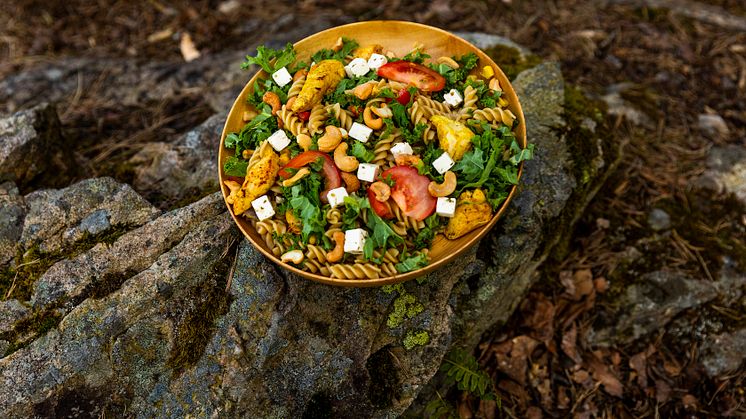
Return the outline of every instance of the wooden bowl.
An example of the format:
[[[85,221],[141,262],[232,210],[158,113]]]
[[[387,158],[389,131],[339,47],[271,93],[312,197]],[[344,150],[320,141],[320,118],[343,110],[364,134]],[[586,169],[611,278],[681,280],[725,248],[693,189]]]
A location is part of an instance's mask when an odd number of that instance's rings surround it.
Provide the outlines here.
[[[297,59],[308,61],[312,53],[322,48],[331,48],[339,37],[343,36],[355,39],[362,46],[377,43],[401,57],[410,51],[415,43],[424,44],[424,51],[434,59],[440,56],[462,55],[474,51],[479,57],[479,68],[486,65],[492,65],[503,90],[503,94],[510,103],[509,108],[516,116],[519,122],[514,134],[523,148],[527,145],[525,119],[519,101],[511,84],[503,72],[486,54],[470,43],[444,30],[421,24],[403,21],[370,21],[349,24],[328,29],[310,36],[296,43]],[[513,185],[507,197],[488,224],[455,240],[449,240],[439,233],[433,242],[430,252],[430,264],[422,269],[392,276],[375,279],[353,280],[332,278],[301,270],[292,265],[283,262],[271,252],[262,238],[245,218],[234,216],[230,205],[225,202],[239,228],[252,244],[268,258],[285,269],[312,280],[332,285],[352,287],[370,287],[398,283],[418,277],[440,268],[456,258],[478,242],[495,224],[505,211],[516,190]],[[268,75],[263,71],[259,71],[245,86],[231,108],[221,136],[218,164],[219,177],[224,198],[230,194],[223,182],[225,177],[222,170],[224,162],[234,152],[222,146],[227,133],[238,131],[243,127],[242,114],[248,108],[245,98],[252,89],[254,81],[258,78],[266,79]],[[523,170],[522,162],[517,173],[519,181]]]

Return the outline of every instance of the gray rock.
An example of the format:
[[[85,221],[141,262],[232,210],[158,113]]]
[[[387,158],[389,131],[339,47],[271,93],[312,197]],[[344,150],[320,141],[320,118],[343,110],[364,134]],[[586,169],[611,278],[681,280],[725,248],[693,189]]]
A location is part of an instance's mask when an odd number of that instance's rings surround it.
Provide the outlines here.
[[[59,120],[54,107],[46,103],[42,103],[37,106],[0,119],[0,181],[10,180],[22,187],[38,176],[48,168],[52,156],[61,148],[62,142]]]
[[[536,144],[536,158],[526,164],[521,186],[503,219],[483,241],[453,263],[417,281],[383,289],[345,289],[316,284],[279,269],[243,240],[237,254],[231,251],[238,235],[229,214],[222,211],[222,198],[218,193],[190,206],[165,214],[122,236],[111,245],[100,244],[74,258],[61,261],[48,270],[36,284],[34,299],[37,308],[62,305],[64,317],[57,327],[0,361],[0,410],[10,417],[25,417],[39,410],[63,417],[69,408],[100,416],[100,406],[119,407],[137,417],[294,417],[330,414],[340,417],[394,417],[401,414],[428,386],[446,353],[454,346],[472,347],[486,330],[507,319],[532,282],[536,270],[559,238],[545,234],[558,219],[573,221],[572,215],[588,201],[594,188],[585,189],[569,211],[567,205],[578,184],[567,143],[554,128],[563,124],[564,84],[557,63],[540,65],[519,75],[515,83],[526,113],[530,141]],[[74,219],[77,227],[86,218],[85,229],[104,224],[95,207]],[[602,155],[593,167],[609,170],[612,156]],[[105,275],[116,275],[116,287],[107,287]],[[116,226],[114,215],[106,219]]]
[[[466,32],[454,32],[454,34],[473,44],[478,48],[483,49],[488,49],[497,45],[506,46],[518,50],[524,57],[531,54],[529,50],[507,38],[497,35],[484,33]]]
[[[717,193],[733,193],[746,206],[746,149],[741,145],[733,145],[714,147],[710,150],[707,159],[707,169],[696,182],[700,186],[714,191]]]
[[[650,117],[646,113],[632,105],[621,96],[621,92],[634,86],[628,83],[622,83],[609,86],[607,92],[601,98],[607,105],[609,114],[615,116],[621,116],[632,124],[647,127],[653,127],[653,122]]]
[[[655,231],[661,231],[669,229],[671,226],[671,220],[669,214],[663,210],[658,208],[654,208],[649,214],[647,220],[649,226]]]
[[[128,162],[136,167],[133,185],[138,191],[147,195],[157,195],[162,200],[168,202],[181,201],[191,196],[197,196],[220,189],[217,180],[217,146],[227,114],[221,113],[211,117],[203,123],[172,143],[149,143]]]
[[[700,361],[709,377],[714,378],[721,377],[729,372],[735,371],[743,362],[746,357],[746,351],[742,350],[746,347],[746,329],[740,329],[733,333],[724,333],[710,337],[704,341],[701,350]]]
[[[705,135],[711,138],[719,138],[727,136],[730,131],[725,121],[720,115],[700,114],[698,117],[699,130]]]
[[[221,195],[215,193],[190,206],[172,211],[136,229],[127,232],[110,245],[102,243],[73,258],[60,261],[54,265],[36,281],[32,303],[36,309],[52,306],[58,306],[61,302],[78,300],[89,290],[103,286],[110,287],[109,283],[121,282],[134,272],[139,272],[149,266],[162,254],[179,242],[204,219],[208,219],[224,211],[226,208]]]
[[[10,182],[0,184],[0,268],[10,263],[16,255],[17,250],[16,246],[21,236],[23,228],[23,221],[26,209],[23,199],[14,183]]]
[[[33,192],[25,197],[25,202],[28,209],[19,243],[23,249],[29,249],[35,246],[43,253],[49,253],[61,251],[65,247],[91,234],[99,234],[114,228],[130,227],[141,225],[157,216],[160,212],[128,186],[107,177],[81,181],[64,189],[54,190],[41,190]]]
[[[613,320],[613,325],[593,331],[588,339],[595,345],[606,346],[612,343],[631,343],[639,338],[663,327],[671,321],[676,315],[684,310],[699,306],[717,297],[720,291],[718,284],[703,280],[697,280],[676,272],[656,271],[642,276],[638,282],[627,287],[625,295],[619,301],[620,312],[610,316]]]
[[[13,300],[0,301],[0,334],[10,331],[17,322],[29,316],[30,310],[20,302],[18,300],[12,299]],[[1,355],[5,351],[0,351]]]

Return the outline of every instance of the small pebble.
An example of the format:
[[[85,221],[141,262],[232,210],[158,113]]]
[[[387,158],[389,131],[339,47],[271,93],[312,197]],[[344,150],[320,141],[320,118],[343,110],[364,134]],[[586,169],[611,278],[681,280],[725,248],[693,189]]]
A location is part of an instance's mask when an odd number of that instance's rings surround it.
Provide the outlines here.
[[[655,231],[660,231],[669,229],[671,226],[671,220],[669,214],[663,210],[658,208],[654,208],[650,213],[648,217],[648,225]]]

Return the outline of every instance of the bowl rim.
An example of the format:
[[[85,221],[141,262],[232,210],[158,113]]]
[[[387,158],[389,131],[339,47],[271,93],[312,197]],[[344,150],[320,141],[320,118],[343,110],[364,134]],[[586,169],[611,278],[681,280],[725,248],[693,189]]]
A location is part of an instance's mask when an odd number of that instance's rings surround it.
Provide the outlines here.
[[[329,277],[302,270],[290,264],[283,262],[279,258],[263,247],[263,243],[257,243],[244,227],[238,218],[233,212],[231,205],[227,202],[227,188],[224,183],[224,176],[221,163],[222,158],[227,149],[224,146],[224,140],[227,135],[230,116],[243,99],[247,91],[253,88],[254,80],[267,73],[260,68],[246,83],[233,103],[226,116],[226,120],[221,133],[217,158],[217,168],[221,192],[225,204],[234,222],[242,233],[263,255],[282,268],[308,279],[324,284],[345,287],[376,287],[404,282],[425,275],[442,268],[476,244],[490,231],[505,212],[509,204],[516,192],[524,169],[524,162],[520,162],[518,169],[517,182],[511,188],[506,198],[488,223],[468,234],[475,233],[455,251],[419,269],[405,273],[380,278],[362,279],[343,279]],[[518,97],[510,81],[500,67],[483,51],[470,42],[455,34],[440,28],[415,22],[396,20],[372,20],[352,23],[331,27],[307,36],[293,43],[294,47],[311,37],[317,36],[324,33],[344,29],[354,30],[372,24],[408,25],[442,33],[447,36],[456,38],[470,47],[475,51],[479,51],[488,60],[481,66],[490,65],[509,83],[510,89],[515,97],[515,107],[518,111],[516,116],[523,126],[523,135],[515,137],[523,148],[527,148],[527,130],[524,113]],[[246,219],[241,220],[248,223]]]

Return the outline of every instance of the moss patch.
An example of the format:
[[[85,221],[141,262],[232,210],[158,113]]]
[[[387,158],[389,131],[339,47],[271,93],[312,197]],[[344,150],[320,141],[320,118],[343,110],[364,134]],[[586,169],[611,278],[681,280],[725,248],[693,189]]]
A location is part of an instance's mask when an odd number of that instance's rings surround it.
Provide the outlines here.
[[[392,285],[388,285],[381,288],[387,294],[397,292],[398,296],[394,301],[394,306],[392,311],[389,315],[387,322],[387,326],[390,328],[395,328],[400,326],[405,319],[410,319],[420,313],[424,310],[424,306],[416,300],[415,296],[407,292],[402,283]]]
[[[541,58],[531,54],[525,55],[515,48],[503,45],[496,45],[484,51],[503,71],[511,81],[522,71],[532,68],[541,63]]]
[[[49,309],[42,311],[37,311],[30,317],[19,322],[12,331],[0,334],[0,340],[5,340],[10,342],[9,346],[6,350],[4,356],[7,356],[31,343],[35,338],[42,335],[55,328],[59,323],[63,316],[53,309]]]
[[[27,302],[31,297],[34,283],[53,265],[62,259],[70,259],[90,249],[99,243],[113,244],[122,235],[131,230],[131,225],[112,226],[108,231],[93,235],[87,233],[78,241],[61,251],[48,253],[39,251],[38,246],[33,246],[25,251],[19,251],[16,257],[16,268],[8,268],[0,270],[0,299],[16,299]]]

